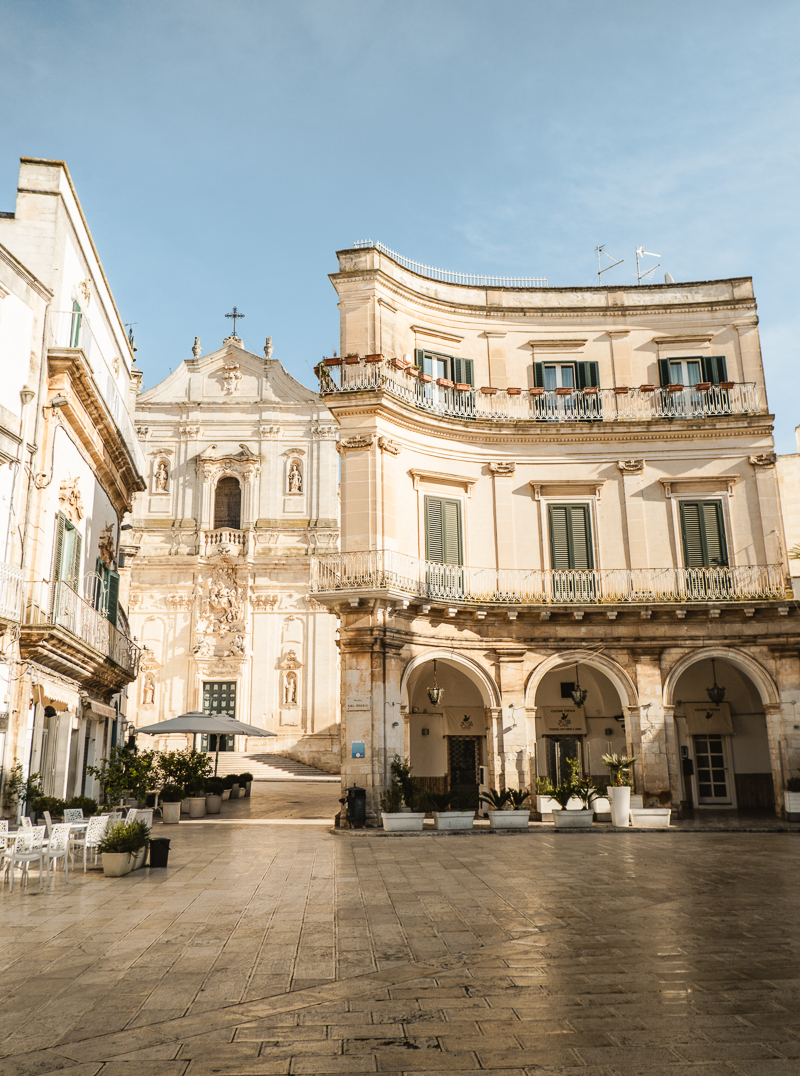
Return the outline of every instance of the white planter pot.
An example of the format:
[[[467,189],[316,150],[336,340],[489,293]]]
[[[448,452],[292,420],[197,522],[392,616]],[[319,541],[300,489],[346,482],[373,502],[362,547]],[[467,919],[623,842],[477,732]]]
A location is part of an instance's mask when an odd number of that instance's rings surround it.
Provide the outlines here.
[[[162,821],[166,824],[172,824],[179,823],[181,811],[181,801],[173,802],[166,802],[162,801]]]
[[[546,815],[551,815],[554,810],[560,810],[559,805],[548,795],[536,795],[536,809],[543,818]]]
[[[784,800],[784,806],[787,820],[792,821],[800,821],[800,793],[796,792],[789,792],[784,790],[783,794]]]
[[[195,818],[200,818],[206,816],[206,799],[204,795],[200,797],[189,797],[187,801],[189,810],[190,817]]]
[[[631,791],[630,786],[609,786],[608,791],[611,805],[612,823],[616,826],[626,827],[630,825],[630,801]]]
[[[594,812],[596,821],[611,821],[611,805],[608,798],[604,796],[598,796],[591,800],[590,806]]]
[[[206,813],[209,815],[216,815],[221,813],[222,796],[219,794],[207,794],[205,798],[206,806]]]
[[[462,831],[472,829],[474,815],[474,811],[448,811],[446,812],[433,812],[434,824],[434,829],[442,831],[453,831],[458,830]]]
[[[240,792],[240,787],[238,784],[234,784],[231,789],[230,796],[231,799],[235,799],[239,798]]]
[[[142,868],[145,864],[147,853],[147,846],[140,848],[136,853],[131,853],[132,859],[132,870],[136,870]]]
[[[245,791],[245,796],[250,798],[251,794],[252,781],[248,781],[246,784]]]
[[[587,829],[592,827],[593,823],[593,812],[586,810],[579,810],[567,808],[567,809],[554,812],[553,818],[556,828],[561,829]]]
[[[671,810],[668,808],[639,808],[631,807],[630,812],[631,826],[638,828],[662,829],[669,827]]]
[[[381,815],[383,828],[387,831],[400,832],[417,832],[422,831],[425,814],[421,813],[406,811],[401,812],[393,813],[382,812]]]
[[[102,853],[101,856],[104,875],[107,877],[120,877],[129,873],[132,868],[132,857],[130,852],[123,852],[121,853]]]
[[[519,810],[489,810],[490,827],[493,829],[527,829],[530,817],[530,810],[526,808]]]
[[[230,789],[225,789],[222,794],[222,801],[224,802],[229,800],[230,798]]]

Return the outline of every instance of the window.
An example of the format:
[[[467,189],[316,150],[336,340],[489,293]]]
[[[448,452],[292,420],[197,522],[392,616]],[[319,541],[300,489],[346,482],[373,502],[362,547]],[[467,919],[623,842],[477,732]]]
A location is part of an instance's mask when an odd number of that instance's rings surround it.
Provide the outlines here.
[[[58,514],[54,547],[52,577],[53,582],[64,582],[74,590],[78,590],[80,579],[80,573],[82,542],[82,537],[72,523],[64,515]]]
[[[556,570],[571,570],[590,569],[594,568],[589,511],[588,505],[549,505],[549,523],[551,550],[551,567]]]
[[[419,366],[423,372],[431,375],[434,379],[443,378],[457,383],[468,384],[474,387],[474,360],[465,358],[449,356],[420,349],[415,349],[415,365]]]
[[[119,585],[120,579],[119,574],[106,566],[101,558],[97,557],[95,573],[97,577],[95,585],[95,592],[93,598],[93,605],[100,612],[115,626],[117,625],[117,618],[119,595]]]
[[[73,301],[72,316],[70,330],[70,347],[75,348],[80,347],[80,342],[82,322],[82,315],[81,308],[77,301]]]
[[[728,562],[721,503],[718,499],[708,501],[680,501],[681,526],[684,555],[685,567],[706,567],[727,566]]]
[[[463,564],[463,549],[460,501],[430,496],[425,496],[425,531],[426,559],[437,563],[459,565]]]
[[[695,356],[681,359],[659,358],[658,363],[660,383],[663,388],[671,384],[679,384],[690,387],[702,382],[707,382],[716,385],[728,380],[725,356]]]
[[[580,390],[589,387],[599,387],[599,363],[582,361],[573,363],[551,363],[533,362],[533,387],[537,387],[552,391],[558,388],[576,388]]]
[[[233,477],[225,477],[218,482],[215,493],[214,518],[214,529],[226,528],[240,530],[241,514],[241,490],[238,480]]]

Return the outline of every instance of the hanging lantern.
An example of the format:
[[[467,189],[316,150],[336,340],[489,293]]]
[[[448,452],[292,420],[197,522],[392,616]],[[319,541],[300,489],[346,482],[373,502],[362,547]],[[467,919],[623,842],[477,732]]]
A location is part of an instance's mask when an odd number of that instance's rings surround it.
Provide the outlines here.
[[[707,694],[712,704],[717,705],[721,704],[725,698],[726,690],[725,686],[717,685],[715,669],[715,660],[711,659],[713,679],[714,681],[713,686],[706,688]]]
[[[588,695],[588,691],[585,689],[581,689],[579,681],[578,665],[577,662],[575,667],[576,673],[576,684],[571,694],[572,699],[577,707],[582,707],[584,704]]]
[[[436,659],[434,659],[433,684],[427,690],[428,697],[434,706],[438,706],[443,697],[444,689],[438,686],[436,675]]]

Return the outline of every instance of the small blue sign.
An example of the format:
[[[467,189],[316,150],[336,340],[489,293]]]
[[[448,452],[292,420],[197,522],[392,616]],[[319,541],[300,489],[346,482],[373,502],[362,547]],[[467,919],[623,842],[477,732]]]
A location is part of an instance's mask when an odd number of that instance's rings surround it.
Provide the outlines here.
[[[352,758],[356,759],[365,757],[365,742],[352,742]]]

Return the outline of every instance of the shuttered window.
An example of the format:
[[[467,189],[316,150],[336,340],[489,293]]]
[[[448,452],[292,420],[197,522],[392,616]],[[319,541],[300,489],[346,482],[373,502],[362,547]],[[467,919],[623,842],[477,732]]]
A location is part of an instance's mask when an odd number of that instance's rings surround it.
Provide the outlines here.
[[[82,316],[81,308],[77,301],[73,301],[73,309],[70,331],[70,347],[75,348],[80,347]]]
[[[551,561],[553,569],[591,569],[594,565],[588,505],[549,505],[549,520],[551,551]]]
[[[241,489],[237,479],[229,476],[221,479],[218,483],[215,491],[214,514],[214,529],[225,528],[240,530],[241,510]]]
[[[533,373],[533,387],[548,388],[548,389],[573,385],[580,390],[589,387],[599,387],[599,364],[595,361],[582,361],[570,364],[547,364],[548,374],[544,363],[536,362],[532,363]],[[570,381],[566,380],[563,373],[559,377],[556,371],[565,369],[569,366],[575,371]]]
[[[52,570],[52,576],[53,582],[63,581],[75,590],[79,588],[82,545],[82,537],[68,519],[60,513],[57,518],[57,524],[55,537]]]
[[[695,356],[679,360],[682,364],[700,363],[702,371],[702,380],[717,385],[728,380],[726,360],[725,356]],[[684,383],[682,375],[679,382],[675,380],[675,373],[668,358],[658,358],[658,365],[660,382],[662,386],[667,386],[672,383]],[[691,380],[685,383],[691,384]]]
[[[685,566],[690,567],[703,567],[726,566],[728,562],[721,503],[717,500],[709,501],[684,501],[680,503],[681,524]]]
[[[415,349],[415,364],[428,374],[435,378],[442,377],[455,382],[474,386],[474,360],[461,357],[455,357],[439,353],[430,352],[423,349]]]
[[[461,518],[461,504],[456,500],[425,496],[425,521],[426,559],[433,562],[459,565],[463,563],[463,548]]]
[[[95,591],[93,598],[94,607],[106,617],[110,622],[116,626],[119,597],[119,585],[120,579],[119,574],[106,566],[102,559],[97,557],[95,572],[96,576]]]

